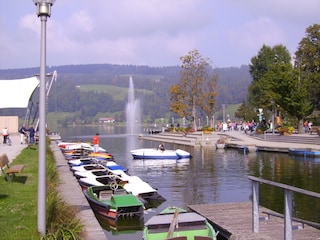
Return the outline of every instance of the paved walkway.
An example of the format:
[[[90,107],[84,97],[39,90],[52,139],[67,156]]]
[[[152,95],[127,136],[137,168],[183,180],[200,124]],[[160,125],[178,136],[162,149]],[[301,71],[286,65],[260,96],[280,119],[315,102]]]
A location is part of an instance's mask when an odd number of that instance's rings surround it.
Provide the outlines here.
[[[21,144],[20,141],[20,134],[16,133],[10,135],[10,139],[12,140],[12,145],[10,146],[3,144],[3,139],[1,139],[0,150],[0,154],[6,153],[8,157],[10,162],[18,156],[22,150],[28,146],[27,144]]]
[[[290,136],[285,136],[273,135],[275,136],[270,135],[262,136],[259,138],[253,136],[249,136],[238,131],[228,131],[228,132],[223,133],[231,138],[230,144],[234,143],[234,144],[250,146],[256,146],[260,150],[286,152],[291,148],[298,149],[311,149],[319,151],[320,149],[320,138],[318,135],[302,134],[294,134]]]
[[[213,132],[209,134],[204,134],[201,132],[191,133],[183,137],[181,133],[168,133],[166,132],[158,134],[150,134],[142,135],[138,138],[142,139],[167,143],[172,143],[184,145],[197,146],[215,147],[215,144],[218,139],[223,137],[227,138],[227,147],[240,148],[251,146],[259,149],[257,150],[280,152],[288,152],[288,148],[293,148],[297,149],[301,148],[305,149],[320,150],[320,138],[318,135],[302,134],[294,134],[291,136],[283,136],[268,134],[270,135],[263,135],[258,138],[258,137],[247,135],[242,132],[238,131],[228,131],[224,132]]]

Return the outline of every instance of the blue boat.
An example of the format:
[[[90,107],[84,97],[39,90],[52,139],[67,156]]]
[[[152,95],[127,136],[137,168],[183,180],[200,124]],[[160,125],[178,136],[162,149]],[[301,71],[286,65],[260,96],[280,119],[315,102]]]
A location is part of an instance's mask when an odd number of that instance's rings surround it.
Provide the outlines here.
[[[309,148],[301,149],[303,148],[296,149],[290,148],[289,150],[289,154],[292,155],[307,157],[320,157],[320,150],[318,149],[313,149]]]

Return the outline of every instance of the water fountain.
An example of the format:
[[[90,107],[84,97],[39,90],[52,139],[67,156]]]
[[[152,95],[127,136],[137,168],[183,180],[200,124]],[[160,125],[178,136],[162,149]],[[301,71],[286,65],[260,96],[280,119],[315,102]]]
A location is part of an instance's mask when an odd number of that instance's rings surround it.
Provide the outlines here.
[[[135,135],[141,133],[141,124],[140,105],[140,101],[137,99],[135,99],[134,86],[132,77],[130,75],[129,83],[128,98],[128,102],[126,106],[126,133],[130,135]]]

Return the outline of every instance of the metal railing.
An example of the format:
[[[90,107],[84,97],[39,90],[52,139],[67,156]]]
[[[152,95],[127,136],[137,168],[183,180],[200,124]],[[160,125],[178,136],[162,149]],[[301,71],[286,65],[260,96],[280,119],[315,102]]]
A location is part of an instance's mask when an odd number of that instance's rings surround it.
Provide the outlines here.
[[[252,182],[252,231],[258,234],[259,230],[259,184],[261,183],[266,184],[284,189],[284,240],[292,240],[292,219],[293,221],[292,212],[292,193],[294,192],[318,198],[320,199],[320,193],[318,193],[299,188],[280,183],[275,182],[252,176],[247,176]]]

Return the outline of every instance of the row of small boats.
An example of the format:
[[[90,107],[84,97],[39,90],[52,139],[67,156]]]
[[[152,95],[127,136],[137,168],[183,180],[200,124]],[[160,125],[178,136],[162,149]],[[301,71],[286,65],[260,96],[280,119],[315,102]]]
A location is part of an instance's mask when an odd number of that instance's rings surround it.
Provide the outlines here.
[[[115,224],[118,219],[128,217],[139,218],[143,218],[145,208],[149,206],[148,204],[152,202],[162,202],[166,200],[159,194],[157,190],[152,187],[137,176],[131,176],[125,167],[119,165],[114,161],[113,156],[103,149],[98,153],[93,153],[89,146],[83,143],[75,143],[75,147],[70,143],[61,142],[57,144],[63,152],[73,174],[77,179],[83,191],[83,192],[94,212],[104,217],[114,220]]]
[[[144,211],[149,208],[156,208],[166,200],[159,194],[157,190],[137,176],[132,176],[124,166],[117,164],[112,155],[105,150],[101,148],[99,153],[93,153],[93,147],[88,143],[74,143],[74,145],[70,142],[59,142],[58,144],[66,159],[74,176],[76,177],[91,208],[99,217],[107,220],[109,224],[117,226],[118,222],[124,219],[134,219],[140,222],[144,222]],[[143,224],[143,240],[180,239],[216,239],[217,234],[214,229],[205,218],[194,212],[189,212],[183,209],[175,207],[168,207],[158,215],[151,217],[148,221]],[[182,149],[180,154],[185,154]],[[190,155],[183,155],[185,157],[190,157]],[[174,159],[179,159],[182,157],[177,157]]]

